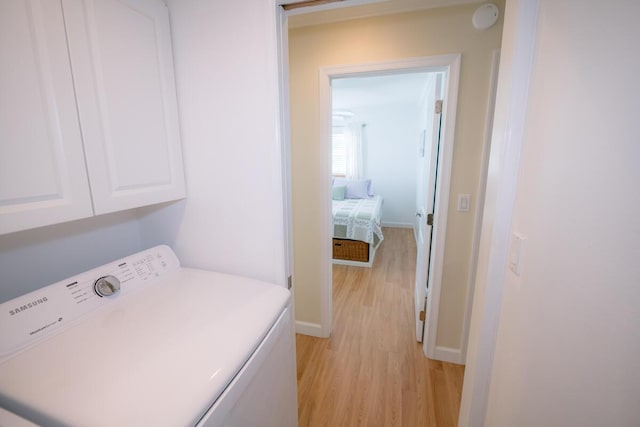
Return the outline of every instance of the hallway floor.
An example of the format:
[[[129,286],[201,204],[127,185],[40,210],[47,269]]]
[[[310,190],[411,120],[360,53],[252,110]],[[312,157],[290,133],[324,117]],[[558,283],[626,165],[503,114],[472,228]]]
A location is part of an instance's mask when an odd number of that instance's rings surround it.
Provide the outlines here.
[[[411,229],[384,228],[385,239],[376,255],[373,268],[352,267],[333,265],[333,334],[328,340],[297,334],[297,357],[299,426],[456,426],[464,372],[464,366],[430,360],[423,356],[421,345],[416,342],[413,302],[416,251],[414,238]]]

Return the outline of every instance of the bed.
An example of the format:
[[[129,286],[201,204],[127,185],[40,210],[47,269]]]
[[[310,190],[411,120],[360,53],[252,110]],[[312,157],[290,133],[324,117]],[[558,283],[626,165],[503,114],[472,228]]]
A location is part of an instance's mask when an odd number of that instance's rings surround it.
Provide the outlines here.
[[[372,267],[376,249],[384,239],[380,224],[381,209],[383,201],[382,196],[376,195],[371,197],[361,198],[346,198],[332,201],[333,225],[333,263],[341,264]]]

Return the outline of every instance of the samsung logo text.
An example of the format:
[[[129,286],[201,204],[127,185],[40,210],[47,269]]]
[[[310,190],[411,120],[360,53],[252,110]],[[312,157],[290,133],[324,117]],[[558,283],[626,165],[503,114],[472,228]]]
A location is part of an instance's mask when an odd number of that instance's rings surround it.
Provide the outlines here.
[[[43,297],[28,303],[15,308],[9,311],[10,315],[13,316],[17,314],[25,311],[35,307],[39,305],[43,304],[48,301],[47,297]]]

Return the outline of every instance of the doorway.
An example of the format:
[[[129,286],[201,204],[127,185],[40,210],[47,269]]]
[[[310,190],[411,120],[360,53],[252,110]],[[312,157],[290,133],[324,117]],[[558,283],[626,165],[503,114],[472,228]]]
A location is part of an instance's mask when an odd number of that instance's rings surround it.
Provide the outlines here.
[[[478,181],[474,180],[480,159],[478,147],[489,143],[480,139],[483,131],[481,116],[485,108],[487,90],[482,83],[489,78],[486,58],[473,37],[457,37],[461,30],[465,35],[469,25],[466,12],[458,8],[443,8],[437,13],[451,16],[456,25],[446,24],[440,19],[430,20],[431,12],[419,12],[414,16],[400,15],[390,20],[386,18],[365,19],[333,24],[297,27],[301,22],[293,17],[287,32],[287,17],[280,15],[286,32],[281,40],[281,69],[292,76],[283,74],[281,87],[285,109],[290,98],[293,107],[291,111],[285,110],[282,131],[291,132],[290,159],[287,135],[283,138],[285,163],[291,165],[292,186],[285,187],[286,194],[291,194],[292,207],[295,275],[296,329],[299,333],[326,338],[332,331],[326,327],[331,314],[327,304],[321,305],[328,299],[321,294],[322,284],[331,283],[331,269],[324,268],[331,259],[331,241],[324,236],[330,236],[331,228],[320,215],[326,211],[331,187],[329,151],[321,143],[320,120],[328,121],[319,108],[320,88],[318,70],[338,64],[370,65],[369,61],[433,56],[445,52],[478,52],[465,57],[465,68],[474,72],[460,75],[462,92],[459,104],[456,149],[456,163],[451,187],[457,195],[470,194],[468,214],[451,200],[447,217],[447,251],[456,250],[456,256],[447,258],[443,273],[442,304],[439,308],[438,344],[434,358],[452,363],[465,363],[469,313],[464,311],[473,295],[473,278],[471,274],[475,258],[471,231],[476,230],[479,198]],[[490,48],[496,40],[488,35],[486,45]],[[450,44],[444,46],[437,40],[447,40]],[[364,66],[354,71],[367,71]],[[291,96],[287,93],[291,82]]]
[[[371,76],[356,74],[351,77],[332,79],[332,179],[336,190],[336,182],[370,182],[369,200],[343,198],[333,193],[332,214],[340,213],[343,222],[345,212],[351,212],[355,218],[357,206],[380,199],[379,215],[364,224],[371,227],[383,240],[394,228],[409,229],[414,239],[417,254],[411,287],[414,291],[415,337],[418,342],[423,342],[425,312],[432,232],[430,221],[434,213],[438,146],[441,121],[442,92],[446,75],[440,71],[406,73],[402,72]],[[366,242],[371,245],[369,261],[365,263],[337,259],[334,246],[334,277],[336,264],[348,265],[364,268],[373,268],[376,253],[382,245],[387,253],[390,249],[383,243]],[[334,239],[341,230],[334,220]],[[339,239],[340,247],[345,243]]]
[[[437,182],[433,181],[434,190],[431,194],[433,212],[432,237],[430,242],[423,238],[420,242],[423,246],[420,255],[415,287],[416,327],[416,338],[422,336],[418,331],[422,326],[420,319],[420,308],[426,305],[423,351],[427,357],[436,357],[436,337],[441,284],[444,256],[444,247],[452,160],[459,71],[460,55],[443,55],[437,56],[373,63],[327,67],[320,69],[320,136],[325,162],[323,169],[327,176],[331,176],[332,118],[332,82],[342,79],[418,73],[427,73],[441,76],[441,90],[437,90],[442,96],[441,127],[438,133],[440,137],[440,146],[434,153],[434,163],[438,167],[434,170],[439,178]],[[331,246],[328,240],[322,258],[323,279],[321,285],[321,329],[324,336],[330,336],[332,325],[332,279]],[[326,202],[322,209],[323,215],[322,220],[324,235],[329,235],[332,228],[331,203],[331,181],[327,179],[323,195]],[[425,301],[427,280],[429,284],[429,298]],[[426,135],[427,117],[425,112],[424,136]],[[425,215],[418,221],[427,221]],[[433,118],[430,113],[429,118],[433,126]],[[425,250],[426,245],[432,252]],[[435,102],[436,89],[433,94]],[[424,189],[428,190],[428,183]],[[430,133],[434,133],[432,127]]]
[[[514,51],[512,46],[521,47],[525,45],[523,49],[526,53],[520,54],[517,48],[514,50],[518,52],[514,59],[508,57],[506,61],[502,61],[508,65],[505,68],[503,63],[501,66],[501,73],[500,79],[501,83],[508,83],[511,76],[511,67],[515,62],[516,68],[515,73],[516,77],[526,77],[528,71],[530,66],[530,49],[525,49],[528,47],[527,43],[534,38],[535,32],[536,31],[528,32],[535,21],[535,8],[537,4],[536,0],[531,2],[524,2],[524,12],[519,14],[518,19],[512,18],[511,22],[514,23],[514,27],[509,31],[505,31],[506,36],[503,41],[506,40],[510,52]],[[485,318],[490,318],[482,324],[482,333],[479,333],[482,337],[481,341],[488,344],[482,346],[481,351],[477,352],[482,354],[479,359],[483,357],[489,361],[486,363],[482,363],[480,368],[473,370],[481,373],[476,376],[485,376],[477,380],[476,383],[480,383],[479,387],[474,384],[474,390],[484,390],[481,386],[488,384],[488,374],[491,369],[481,369],[490,366],[490,362],[492,353],[491,351],[492,347],[495,343],[495,337],[491,338],[492,332],[494,333],[496,328],[494,324],[490,324],[487,328],[487,323],[491,323],[495,318],[495,316],[485,316]],[[507,99],[511,102],[509,105],[515,106],[515,109],[519,111],[517,107],[524,105],[523,98],[526,99],[526,78],[521,78],[516,81],[516,95],[525,94],[521,97],[515,96],[509,98],[509,92],[505,92],[504,101],[504,105],[508,104]],[[494,131],[494,135],[499,135],[498,142],[502,143],[501,135],[504,136],[506,135],[510,137],[511,133],[506,134],[504,130],[507,126],[504,125],[505,120],[507,124],[515,122],[516,126],[521,123],[517,121],[517,116],[515,119],[505,113],[508,109],[502,105],[502,107],[495,110],[504,113],[500,118],[504,120],[499,123],[498,130]],[[477,237],[479,229],[479,226],[482,220],[482,215],[476,215],[476,219],[474,227],[476,232],[473,243],[475,253],[474,257],[477,258],[477,248],[479,237]],[[495,268],[495,264],[500,264],[501,257],[504,257],[504,251],[501,246],[497,256],[492,255],[491,259],[495,258],[498,260],[492,264]],[[483,158],[483,174],[481,178],[483,182],[479,187],[484,188],[484,181],[486,173],[487,158]],[[499,299],[499,293],[494,290],[490,292],[490,294],[492,303]],[[505,207],[512,198],[512,195],[511,198],[505,197],[506,201],[498,200],[503,204],[498,204]],[[488,157],[488,150],[486,146],[488,146],[488,138],[485,137],[485,157]],[[473,343],[470,344],[470,349],[472,360],[476,355],[473,353],[474,347]],[[285,99],[288,97],[286,83],[280,87],[285,89],[284,90]],[[478,301],[476,301],[474,307],[474,318],[483,316],[476,316],[475,312],[477,311]],[[508,229],[505,231],[502,227],[499,230],[502,236],[506,236]],[[479,400],[482,401],[483,394],[481,393],[476,393],[478,398],[474,402]],[[288,148],[288,135],[285,138],[285,152]],[[481,420],[483,417],[476,416],[472,416],[471,419]],[[466,354],[466,344],[463,345],[462,355]],[[494,74],[497,74],[497,63],[494,63]],[[464,342],[466,343],[466,338],[468,333],[468,329],[464,334]],[[465,59],[465,67],[472,66]],[[490,110],[493,111],[493,105],[490,101]],[[287,77],[285,73],[283,80],[286,81]],[[521,31],[519,26],[520,26],[526,27]],[[470,87],[463,82],[463,84],[466,88]],[[289,107],[285,101],[285,103],[285,109]],[[464,357],[463,356],[458,359],[464,361]],[[492,165],[493,163],[493,157],[501,157],[499,156],[492,156]],[[499,158],[495,160],[498,164],[500,160]],[[285,57],[285,63],[284,70],[287,66]],[[525,37],[521,37],[521,33],[526,35]],[[282,126],[286,133],[286,126]],[[466,391],[472,387],[465,387]],[[288,111],[283,112],[288,116]],[[514,1],[514,5],[518,5],[518,3]],[[474,283],[473,277],[470,283]],[[503,182],[510,182],[510,180],[506,180]],[[501,76],[504,74],[508,76],[505,77]],[[471,263],[475,265],[475,260]],[[465,419],[463,415],[461,421]],[[507,241],[506,237],[502,240]],[[480,284],[482,285],[482,280],[480,280]],[[493,269],[497,271],[499,268]],[[467,306],[471,306],[469,302]],[[479,406],[483,406],[481,402]],[[287,160],[286,155],[284,160]],[[489,137],[491,133],[489,130]],[[484,362],[484,359],[480,361]],[[469,297],[467,300],[470,301]],[[286,45],[284,49],[286,50]],[[483,235],[485,234],[483,230]]]

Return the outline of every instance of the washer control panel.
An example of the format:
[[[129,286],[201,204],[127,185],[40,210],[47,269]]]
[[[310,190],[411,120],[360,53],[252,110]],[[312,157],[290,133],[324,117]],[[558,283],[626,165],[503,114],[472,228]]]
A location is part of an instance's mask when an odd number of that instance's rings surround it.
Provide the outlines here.
[[[115,294],[120,291],[120,282],[118,278],[112,275],[109,275],[98,278],[95,282],[94,285],[94,291],[98,296],[103,297],[111,296]]]
[[[102,266],[50,285],[4,303],[0,304],[0,361],[4,360],[21,350],[57,332],[100,307],[113,303],[131,293],[137,292],[150,285],[155,281],[180,269],[180,263],[171,248],[161,245]]]

